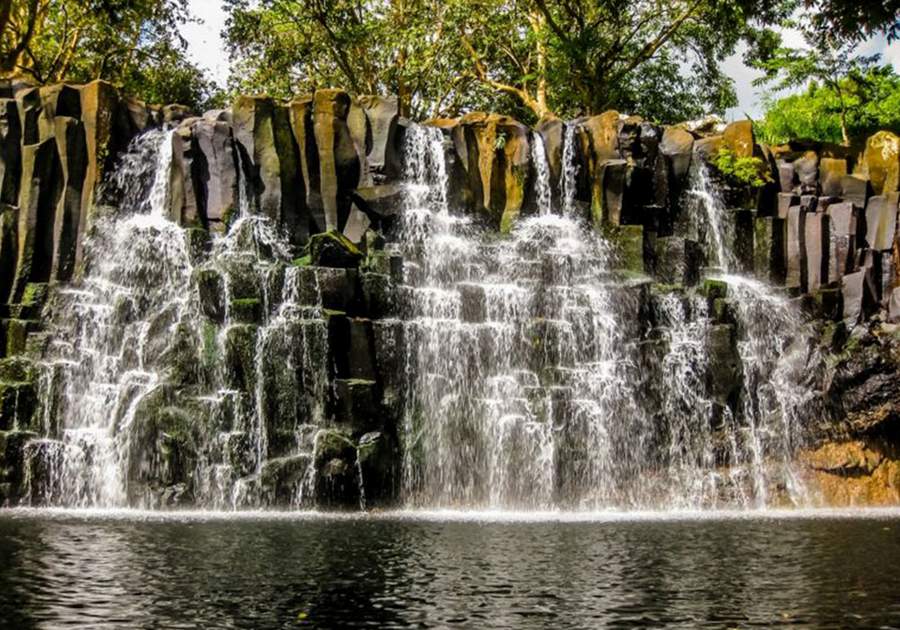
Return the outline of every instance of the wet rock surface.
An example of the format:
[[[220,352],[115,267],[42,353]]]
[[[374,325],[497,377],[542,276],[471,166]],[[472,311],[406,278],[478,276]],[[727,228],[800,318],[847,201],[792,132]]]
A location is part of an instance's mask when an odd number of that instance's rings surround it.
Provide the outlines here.
[[[482,504],[644,504],[665,499],[623,490],[669,470],[676,488],[697,470],[732,469],[729,489],[703,489],[703,505],[714,503],[758,473],[744,469],[749,445],[727,446],[753,420],[794,414],[772,390],[777,366],[812,411],[790,419],[789,445],[828,501],[894,503],[900,410],[897,263],[898,178],[897,137],[883,131],[868,139],[862,152],[806,143],[763,148],[747,122],[716,128],[661,127],[613,112],[567,122],[546,118],[533,130],[507,116],[479,113],[417,126],[400,118],[396,100],[324,89],[286,104],[264,97],[240,97],[230,109],[196,116],[180,108],[154,108],[130,100],[107,83],[24,89],[0,103],[0,493],[5,503],[254,506],[382,507],[409,500]],[[764,186],[740,184],[708,163],[723,149],[769,166]],[[814,386],[754,343],[770,334],[779,352],[817,370]],[[104,456],[115,458],[121,474],[108,489],[95,475]],[[640,427],[601,425],[588,402],[617,418],[641,418]],[[89,426],[131,436],[127,447],[108,443],[109,434],[71,431]],[[636,454],[628,432],[643,436]],[[724,287],[707,284],[724,273]]]

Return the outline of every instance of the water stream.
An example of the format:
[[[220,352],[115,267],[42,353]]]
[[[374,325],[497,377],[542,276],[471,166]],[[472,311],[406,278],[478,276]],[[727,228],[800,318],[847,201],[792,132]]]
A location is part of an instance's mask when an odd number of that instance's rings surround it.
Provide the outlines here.
[[[813,397],[804,380],[809,338],[794,303],[762,283],[734,274],[729,217],[704,169],[695,169],[687,209],[702,228],[722,287],[719,298],[685,287],[661,286],[618,270],[612,246],[575,215],[575,126],[565,127],[560,209],[553,206],[543,141],[532,137],[539,214],[519,221],[510,234],[499,238],[449,206],[445,138],[440,128],[412,125],[405,136],[406,198],[399,235],[390,246],[404,257],[401,325],[405,343],[401,502],[408,506],[538,510],[747,508],[807,502],[805,488],[790,463],[803,438],[803,409]],[[26,445],[28,500],[35,504],[102,507],[196,505],[219,509],[312,505],[316,456],[323,433],[331,426],[328,330],[321,289],[344,271],[293,263],[294,250],[272,221],[253,212],[252,190],[241,180],[240,209],[226,234],[198,246],[195,233],[168,220],[172,132],[152,130],[139,138],[122,161],[114,180],[121,193],[116,214],[101,218],[87,247],[88,270],[82,283],[58,290],[50,313],[48,350],[40,367],[44,435]],[[158,484],[188,476],[193,484]]]

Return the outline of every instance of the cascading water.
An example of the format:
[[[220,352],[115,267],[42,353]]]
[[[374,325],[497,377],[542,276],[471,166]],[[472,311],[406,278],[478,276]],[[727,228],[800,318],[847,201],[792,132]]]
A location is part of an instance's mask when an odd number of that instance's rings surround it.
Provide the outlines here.
[[[563,216],[570,217],[574,216],[577,190],[577,179],[579,167],[576,161],[576,123],[567,123],[565,127],[563,144],[561,177],[562,205]]]
[[[709,265],[727,273],[734,270],[736,263],[734,253],[735,228],[733,214],[727,210],[716,185],[712,180],[708,166],[700,159],[694,159],[691,164],[685,202],[689,222],[694,223],[690,227],[706,246]]]
[[[122,193],[121,219],[102,217],[86,247],[89,270],[82,286],[59,291],[60,311],[64,314],[53,331],[49,359],[43,367],[45,372],[43,409],[48,426],[55,417],[62,427],[44,426],[48,434],[58,430],[62,441],[41,440],[33,442],[25,449],[56,471],[47,487],[40,490],[45,501],[79,505],[124,505],[129,501],[126,474],[133,448],[130,430],[138,404],[160,383],[161,376],[153,364],[167,350],[154,339],[177,326],[189,308],[187,297],[192,268],[183,231],[167,219],[168,174],[172,156],[172,135],[166,131],[151,131],[138,139],[116,175],[115,183]]]
[[[225,236],[215,238],[209,255],[198,261],[189,241],[190,232],[167,220],[169,171],[172,157],[172,132],[155,130],[138,137],[115,171],[113,185],[121,192],[118,208],[96,225],[86,250],[87,270],[81,286],[58,290],[51,320],[48,348],[42,365],[41,392],[45,437],[26,445],[29,500],[34,503],[87,506],[151,506],[182,501],[219,508],[265,505],[288,492],[288,503],[301,506],[311,483],[315,436],[325,424],[327,331],[322,312],[317,269],[293,266],[290,246],[268,219],[250,214],[249,194],[243,194],[239,216]],[[171,480],[168,497],[152,485],[159,480]],[[188,490],[191,496],[170,496]]]
[[[549,214],[520,221],[508,238],[499,241],[476,230],[465,218],[449,214],[440,189],[448,185],[438,158],[443,155],[443,139],[438,129],[418,128],[408,136],[407,178],[412,187],[402,241],[407,261],[406,322],[408,391],[405,424],[404,493],[411,505],[521,508],[580,507],[658,508],[768,505],[770,487],[785,489],[793,500],[802,500],[802,489],[788,466],[804,390],[784,363],[782,351],[763,351],[767,322],[785,332],[774,343],[783,350],[789,346],[789,331],[802,330],[788,301],[773,298],[759,301],[763,286],[727,277],[736,326],[718,323],[708,311],[707,297],[664,292],[649,299],[656,314],[651,325],[642,323],[648,285],[639,279],[626,282],[615,272],[607,244],[572,218]],[[710,375],[720,368],[709,354],[716,339],[736,334],[735,382],[742,382],[741,391],[717,397],[708,392]],[[780,395],[790,384],[793,394]],[[764,303],[770,310],[763,320]]]
[[[552,211],[552,197],[549,165],[547,159],[543,136],[537,132],[533,132],[531,139],[531,155],[535,170],[535,188],[539,215],[549,215]]]
[[[801,411],[812,396],[803,383],[807,335],[793,304],[761,283],[723,274],[720,299],[684,288],[662,287],[617,271],[611,246],[575,217],[575,127],[565,130],[562,214],[553,214],[546,157],[538,136],[532,144],[540,215],[519,221],[508,236],[498,238],[449,208],[445,139],[440,128],[413,125],[406,131],[406,202],[397,247],[405,258],[401,328],[405,351],[402,498],[408,505],[516,508],[691,508],[769,505],[784,498],[802,504],[806,493],[790,462],[802,437]],[[80,285],[56,291],[40,383],[45,436],[25,445],[29,501],[54,505],[151,506],[185,503],[220,508],[311,505],[316,455],[329,424],[328,332],[321,288],[345,272],[293,262],[294,250],[270,220],[253,213],[251,193],[242,179],[238,219],[200,255],[190,233],[166,219],[172,134],[154,130],[138,138],[114,176],[121,200],[115,213],[100,218],[86,249],[86,274]],[[714,263],[725,272],[733,270],[728,215],[708,174],[695,177],[688,212],[700,215]],[[357,460],[355,472],[362,489],[364,469]]]

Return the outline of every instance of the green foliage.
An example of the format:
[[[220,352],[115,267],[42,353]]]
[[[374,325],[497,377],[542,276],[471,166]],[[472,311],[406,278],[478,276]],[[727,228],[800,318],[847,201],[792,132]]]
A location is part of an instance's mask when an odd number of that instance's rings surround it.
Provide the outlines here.
[[[842,96],[848,137],[853,138],[862,137],[883,129],[900,133],[900,78],[889,65],[870,69],[866,74],[854,73],[840,80],[841,97],[835,88],[813,81],[804,92],[777,99],[769,98],[766,102],[765,118],[757,124],[757,133],[764,142],[771,144],[783,143],[798,138],[837,143],[843,141],[841,124]]]
[[[241,92],[263,91],[282,98],[320,87],[340,86],[356,93],[397,93],[405,115],[417,118],[453,115],[479,109],[503,110],[529,123],[550,112],[569,117],[614,108],[670,123],[713,111],[719,112],[737,103],[732,83],[722,70],[722,62],[742,39],[765,40],[763,25],[781,19],[792,11],[794,0],[650,0],[641,3],[604,0],[388,0],[366,4],[350,0],[224,0],[229,14],[225,35],[234,63],[229,88]]]
[[[494,147],[494,151],[501,151],[505,148],[507,141],[507,135],[505,132],[501,132],[496,135]]]
[[[737,183],[756,187],[760,187],[773,180],[764,161],[757,157],[738,157],[731,149],[721,148],[712,159],[713,166],[725,177]]]
[[[809,117],[817,112],[836,115],[840,141],[846,145],[850,143],[852,119],[886,87],[891,90],[890,86],[880,85],[888,78],[885,69],[877,67],[880,55],[859,55],[856,51],[859,42],[856,36],[840,37],[840,29],[835,32],[822,31],[822,17],[804,13],[801,18],[785,22],[785,25],[799,30],[807,44],[802,48],[783,47],[778,38],[766,41],[757,47],[751,64],[765,73],[756,84],[769,83],[779,90],[808,86],[808,95],[819,102],[807,105],[796,100],[776,107],[770,103],[769,110],[773,110],[768,132],[774,137],[780,135],[792,124],[790,113],[792,109],[805,110],[800,118],[808,120],[809,135],[836,140],[833,130],[835,123],[834,115],[825,120],[814,120]],[[838,5],[842,2],[825,3]]]
[[[119,85],[128,93],[151,103],[179,103],[197,108],[207,105],[218,95],[216,86],[204,78],[202,71],[186,58],[186,43],[178,33],[180,27],[190,19],[186,0],[10,0],[8,17],[0,10],[0,76],[22,76],[39,84],[48,84],[62,81],[81,82],[103,79]]]

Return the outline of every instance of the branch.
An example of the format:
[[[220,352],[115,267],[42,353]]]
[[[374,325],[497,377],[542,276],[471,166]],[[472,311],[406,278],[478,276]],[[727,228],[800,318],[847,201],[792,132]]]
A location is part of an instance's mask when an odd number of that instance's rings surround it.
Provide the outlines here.
[[[523,104],[534,112],[539,116],[543,113],[539,111],[538,103],[524,90],[515,86],[494,80],[489,77],[486,69],[478,54],[465,35],[461,34],[461,39],[472,60],[476,76],[478,80],[498,91],[509,94],[518,98]]]
[[[699,6],[703,0],[693,0],[689,7],[667,27],[661,31],[655,39],[647,43],[632,59],[622,70],[615,75],[613,80],[617,81],[653,56],[678,30],[684,22],[688,20]]]

